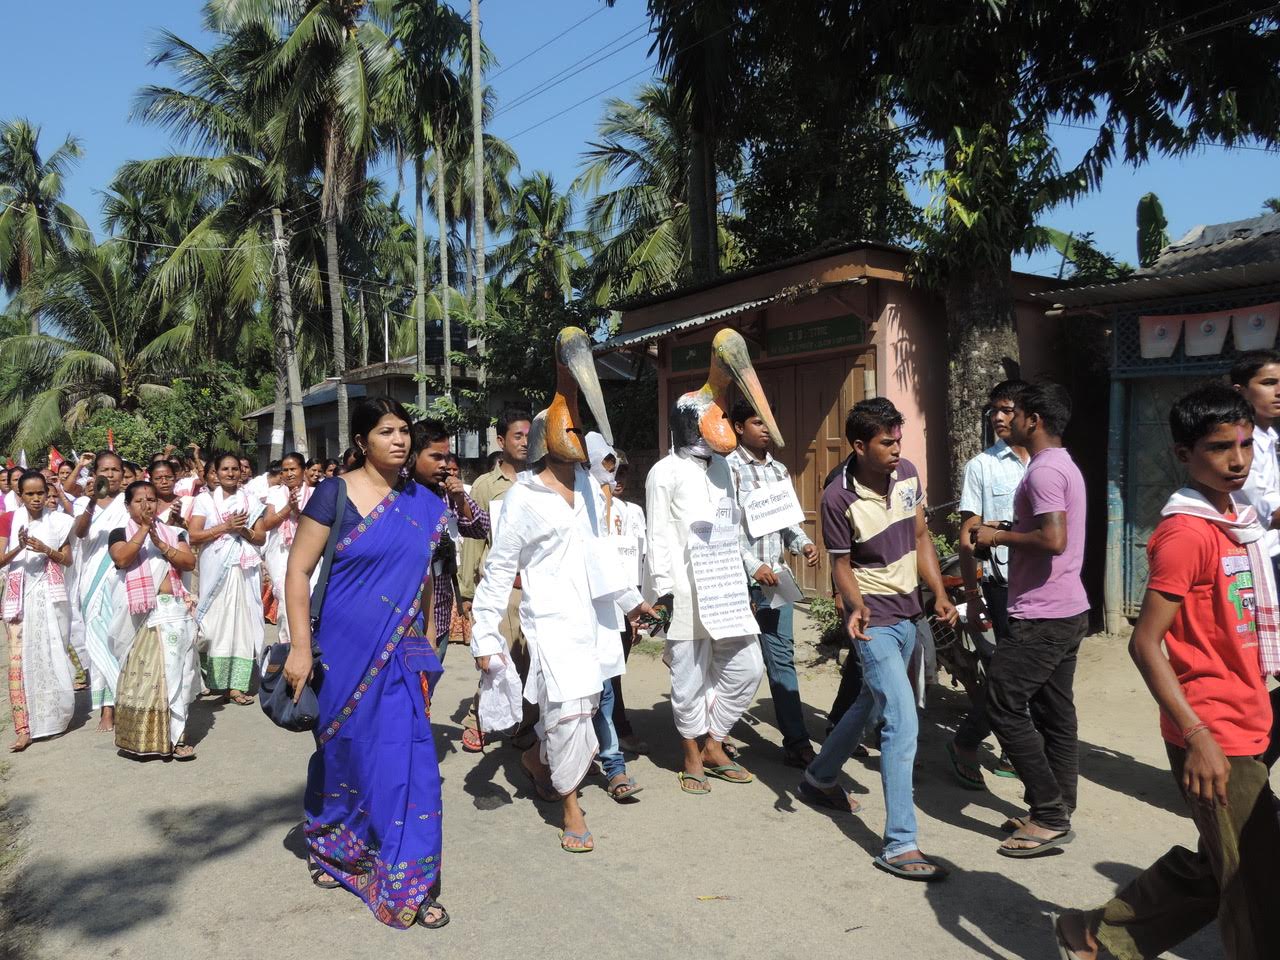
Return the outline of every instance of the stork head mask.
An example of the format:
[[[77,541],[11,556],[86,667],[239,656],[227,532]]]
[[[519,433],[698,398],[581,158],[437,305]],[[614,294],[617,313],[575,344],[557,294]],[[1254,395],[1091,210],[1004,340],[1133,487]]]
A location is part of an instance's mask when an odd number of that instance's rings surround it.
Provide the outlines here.
[[[590,338],[581,328],[565,327],[558,334],[555,347],[556,371],[556,392],[549,407],[535,415],[530,434],[528,459],[531,463],[548,456],[559,461],[586,463],[589,459],[578,405],[579,397],[585,400],[596,420],[600,432],[611,445],[612,434],[592,354]]]
[[[711,362],[706,383],[699,390],[684,394],[675,403],[671,420],[673,444],[676,450],[707,450],[724,455],[731,452],[737,447],[737,438],[729,417],[729,385],[734,384],[763,421],[774,444],[779,448],[785,445],[758,378],[751,363],[746,343],[737,331],[726,328],[718,332],[712,342]]]

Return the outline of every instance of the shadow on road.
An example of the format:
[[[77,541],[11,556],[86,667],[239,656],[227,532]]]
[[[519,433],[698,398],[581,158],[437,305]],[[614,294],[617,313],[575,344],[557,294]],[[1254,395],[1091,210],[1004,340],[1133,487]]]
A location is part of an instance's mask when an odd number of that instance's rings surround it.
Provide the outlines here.
[[[158,812],[148,819],[149,831],[165,840],[166,850],[122,859],[107,867],[78,868],[74,862],[46,859],[36,850],[24,867],[21,884],[15,885],[8,907],[17,932],[30,931],[48,922],[76,928],[85,940],[116,935],[178,910],[173,900],[183,875],[197,866],[227,857],[297,819],[298,790],[293,784],[285,790],[253,800],[210,804]],[[121,890],[130,891],[127,897],[118,896]]]

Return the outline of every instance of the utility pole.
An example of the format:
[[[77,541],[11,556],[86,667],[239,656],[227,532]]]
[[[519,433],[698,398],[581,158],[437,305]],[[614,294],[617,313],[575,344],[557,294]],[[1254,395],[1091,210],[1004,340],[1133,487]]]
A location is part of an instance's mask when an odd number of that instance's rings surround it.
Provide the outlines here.
[[[471,0],[472,127],[473,131],[473,192],[475,249],[475,314],[478,327],[482,332],[486,311],[485,220],[483,118],[483,82],[481,60],[480,0]],[[485,352],[483,336],[477,338],[477,350],[482,358]],[[482,387],[485,380],[484,369],[481,365],[478,376],[479,382]]]

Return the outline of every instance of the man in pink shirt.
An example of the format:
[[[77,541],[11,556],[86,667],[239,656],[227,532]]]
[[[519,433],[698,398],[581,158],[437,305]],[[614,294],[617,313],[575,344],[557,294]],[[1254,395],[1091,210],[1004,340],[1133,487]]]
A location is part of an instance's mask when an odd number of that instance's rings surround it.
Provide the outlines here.
[[[991,725],[1024,785],[1030,813],[1005,823],[1013,833],[997,850],[1001,855],[1020,858],[1039,856],[1072,840],[1071,817],[1076,805],[1078,766],[1077,719],[1073,698],[1073,683],[1078,650],[1088,627],[1089,602],[1080,576],[1085,543],[1086,499],[1083,477],[1060,440],[1071,415],[1071,399],[1060,384],[1044,384],[1027,388],[1015,401],[1009,441],[1031,454],[1025,477],[1015,493],[1012,529],[985,525],[974,529],[975,544],[1009,547],[1009,638],[998,644],[988,672],[988,709]]]

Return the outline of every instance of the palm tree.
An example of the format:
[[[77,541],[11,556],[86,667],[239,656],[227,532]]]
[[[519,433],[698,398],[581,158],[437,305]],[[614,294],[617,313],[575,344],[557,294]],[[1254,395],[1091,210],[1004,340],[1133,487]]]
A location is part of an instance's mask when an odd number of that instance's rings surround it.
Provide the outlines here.
[[[422,196],[428,150],[434,156],[436,213],[439,231],[440,291],[446,315],[448,311],[449,273],[445,189],[446,152],[455,141],[466,111],[467,91],[459,74],[470,42],[466,21],[441,0],[394,0],[391,16],[392,32],[398,43],[396,60],[388,85],[388,109],[397,115],[396,132],[397,146],[412,155],[414,168],[416,244],[416,315],[418,331],[418,406],[426,406],[425,355],[426,323],[424,215]],[[447,322],[444,327],[444,370],[446,391],[451,390],[450,333]]]
[[[482,174],[483,194],[482,203],[476,204],[474,153],[465,138],[458,138],[458,157],[451,166],[455,174],[449,178],[447,204],[451,224],[462,226],[461,241],[466,259],[466,271],[464,275],[464,288],[469,299],[478,293],[477,278],[479,272],[474,257],[473,245],[479,234],[477,214],[483,208],[484,231],[493,232],[515,195],[512,179],[519,169],[519,158],[510,144],[495,135],[485,133],[482,138],[483,146]],[[489,109],[486,98],[485,113]]]
[[[76,234],[85,237],[90,235],[86,224],[79,214],[62,200],[65,174],[84,154],[79,140],[71,135],[47,157],[42,157],[39,150],[40,129],[24,118],[0,123],[0,284],[10,294],[25,290],[36,274],[64,251]],[[39,334],[39,314],[30,311],[31,334]]]
[[[149,283],[138,281],[128,244],[108,241],[100,245],[87,241],[65,252],[57,270],[46,277],[35,297],[37,307],[52,321],[59,334],[14,335],[0,342],[0,358],[13,374],[10,390],[0,400],[0,423],[16,427],[13,443],[29,449],[43,447],[63,430],[71,431],[84,424],[95,409],[112,408],[134,413],[147,397],[164,394],[189,363],[173,331],[183,326],[172,303],[159,295]]]
[[[266,126],[270,118],[252,89],[257,69],[277,56],[283,41],[273,23],[243,27],[208,54],[171,33],[163,33],[152,64],[170,66],[177,74],[178,86],[144,86],[135,103],[134,116],[163,126],[203,151],[197,155],[165,157],[126,166],[133,180],[157,184],[163,196],[181,196],[185,190],[217,199],[211,216],[200,218],[174,242],[179,247],[169,259],[164,277],[172,285],[190,281],[196,269],[219,276],[230,275],[234,302],[246,306],[262,294],[272,299],[278,375],[288,389],[278,396],[277,419],[272,435],[283,436],[283,407],[287,401],[295,447],[306,454],[306,436],[292,277],[291,232],[286,229],[286,214],[314,202],[296,169],[306,163],[306,144],[291,140],[283,151],[275,149]],[[225,257],[209,257],[206,249],[231,246]]]
[[[518,184],[510,210],[500,221],[499,228],[508,238],[495,252],[499,275],[526,296],[549,299],[557,295],[567,302],[573,295],[575,276],[587,263],[584,253],[592,244],[593,237],[589,231],[569,228],[574,216],[576,195],[572,188],[567,193],[558,193],[551,174],[537,170]]]
[[[583,192],[596,194],[588,206],[589,225],[602,239],[591,263],[596,302],[603,305],[619,294],[626,296],[670,286],[690,272],[693,249],[686,169],[690,136],[687,108],[667,82],[642,86],[635,103],[620,99],[610,99],[598,128],[599,141],[591,142],[584,156],[584,168],[574,185]]]
[[[333,350],[333,365],[337,378],[337,413],[339,437],[349,437],[348,393],[342,377],[347,368],[342,284],[338,236],[353,193],[365,176],[367,162],[377,149],[375,125],[380,88],[392,62],[392,46],[380,23],[367,14],[366,0],[209,0],[209,26],[230,33],[245,27],[277,30],[284,40],[275,54],[263,62],[252,91],[270,104],[273,114],[266,127],[277,152],[286,152],[291,142],[316,143],[322,177],[320,212],[325,231],[325,255]],[[380,18],[388,6],[385,2],[373,5]]]

